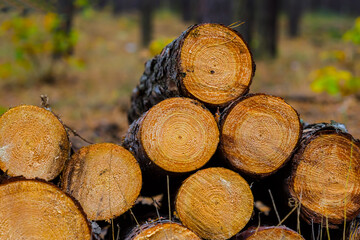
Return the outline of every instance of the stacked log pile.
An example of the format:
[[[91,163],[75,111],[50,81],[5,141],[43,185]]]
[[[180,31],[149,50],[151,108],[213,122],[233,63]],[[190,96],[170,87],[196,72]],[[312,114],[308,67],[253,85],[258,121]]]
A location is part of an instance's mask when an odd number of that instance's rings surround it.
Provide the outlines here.
[[[133,91],[129,113],[130,126],[122,143],[104,143],[90,144],[73,153],[67,132],[59,118],[48,109],[25,105],[12,108],[0,117],[0,167],[3,172],[0,187],[0,239],[227,239],[287,239],[336,238],[351,239],[359,233],[356,216],[360,213],[360,142],[349,134],[341,123],[304,124],[295,110],[281,98],[264,93],[248,93],[255,71],[255,65],[250,51],[240,35],[232,29],[218,24],[202,24],[192,26],[163,49],[162,53],[147,62],[139,84]]]

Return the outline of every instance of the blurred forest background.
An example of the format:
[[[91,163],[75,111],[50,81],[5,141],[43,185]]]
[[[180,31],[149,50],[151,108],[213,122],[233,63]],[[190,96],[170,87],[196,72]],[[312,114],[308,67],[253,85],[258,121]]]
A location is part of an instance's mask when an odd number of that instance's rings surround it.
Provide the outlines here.
[[[58,0],[0,0],[0,114],[9,108],[21,104],[40,105],[40,95],[45,94],[49,97],[51,107],[62,119],[64,123],[92,142],[109,141],[119,143],[128,126],[126,112],[129,106],[131,92],[138,82],[143,71],[145,61],[159,53],[164,46],[178,36],[191,24],[205,22],[215,22],[229,25],[241,33],[249,44],[254,55],[257,69],[249,92],[263,92],[282,97],[295,108],[305,122],[320,122],[334,120],[345,124],[353,136],[360,139],[360,17],[360,0],[283,0],[132,0]],[[77,138],[72,141],[79,148],[83,143]]]

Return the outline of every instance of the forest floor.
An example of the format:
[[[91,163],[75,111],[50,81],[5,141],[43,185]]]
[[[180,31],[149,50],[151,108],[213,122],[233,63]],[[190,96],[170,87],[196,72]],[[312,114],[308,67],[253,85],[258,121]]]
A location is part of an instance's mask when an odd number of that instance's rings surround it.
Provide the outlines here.
[[[135,13],[115,17],[107,12],[93,12],[90,16],[78,15],[75,20],[75,28],[78,34],[78,42],[75,49],[75,58],[82,63],[81,67],[60,67],[56,71],[56,84],[44,84],[32,79],[19,79],[15,77],[0,79],[0,107],[7,108],[22,104],[40,105],[40,95],[45,94],[49,97],[50,104],[54,112],[60,116],[64,123],[72,128],[85,138],[93,142],[101,142],[105,141],[120,142],[128,127],[126,112],[129,106],[131,92],[138,82],[144,68],[144,62],[152,57],[149,50],[140,47],[140,32],[138,24],[138,17]],[[278,58],[274,59],[255,59],[257,67],[250,92],[262,92],[283,97],[297,110],[303,120],[310,123],[319,122],[328,122],[332,120],[346,124],[349,131],[355,138],[360,138],[360,105],[357,96],[335,97],[312,92],[310,86],[312,80],[310,75],[312,71],[325,66],[321,57],[324,52],[331,50],[351,50],[348,44],[341,41],[341,35],[353,25],[354,18],[344,17],[328,14],[308,14],[303,19],[301,27],[301,36],[291,40],[285,34],[286,24],[285,18],[281,17],[280,25]],[[153,39],[175,38],[192,23],[183,23],[178,16],[166,11],[159,11],[155,16]],[[11,48],[11,43],[0,37],[0,64],[5,62]],[[76,140],[77,147],[82,145],[81,141]],[[0,21],[4,20],[7,16],[1,15]]]

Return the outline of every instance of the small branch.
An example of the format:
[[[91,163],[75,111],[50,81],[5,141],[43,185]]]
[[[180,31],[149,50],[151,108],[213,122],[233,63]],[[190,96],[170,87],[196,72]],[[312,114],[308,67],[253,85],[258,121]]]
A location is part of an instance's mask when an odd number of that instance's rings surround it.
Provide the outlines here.
[[[85,142],[89,144],[93,144],[94,143],[87,140],[77,133],[76,130],[74,130],[68,126],[64,124],[63,124],[66,129],[71,132],[74,136],[78,137]]]

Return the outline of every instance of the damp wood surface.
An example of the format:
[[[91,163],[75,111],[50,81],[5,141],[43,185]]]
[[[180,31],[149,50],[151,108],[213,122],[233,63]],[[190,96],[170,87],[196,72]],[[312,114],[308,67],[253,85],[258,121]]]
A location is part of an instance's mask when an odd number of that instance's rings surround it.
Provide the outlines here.
[[[140,168],[136,160],[129,151],[118,145],[110,143],[100,143],[87,146],[82,148],[73,155],[66,168],[62,177],[62,189],[71,195],[80,202],[88,218],[92,220],[109,220],[122,214],[132,207],[140,192],[142,184],[142,176]]]
[[[140,118],[131,125],[124,140],[124,146],[132,152],[133,152],[145,171],[154,164],[165,172],[174,172],[178,173],[189,172],[200,168],[207,163],[215,152],[219,141],[219,132],[217,124],[213,115],[198,101],[187,98],[176,97],[167,99],[154,106]]]
[[[220,117],[220,148],[224,156],[229,162],[234,167],[239,171],[248,174],[261,177],[269,175],[275,172],[287,162],[291,157],[299,141],[301,134],[301,125],[299,117],[296,111],[282,99],[278,97],[265,94],[250,94],[233,103],[223,111]]]
[[[301,203],[302,214],[307,222],[313,222],[334,227],[338,224],[354,219],[360,213],[360,142],[347,133],[342,129],[326,124],[314,124],[304,129],[304,132],[300,148],[294,158],[294,166],[289,185],[291,195]]]
[[[209,106],[223,106],[234,100],[248,91],[255,71],[255,64],[249,49],[239,33],[230,28],[223,25],[207,23],[194,25],[190,27],[171,43],[165,47],[161,53],[148,61],[145,65],[145,70],[140,79],[140,83],[133,91],[131,99],[131,107],[128,114],[128,118],[130,123],[142,115],[141,114],[159,102],[167,98],[181,96],[194,98]]]
[[[82,210],[80,205],[75,202],[71,197],[63,192],[57,186],[38,180],[32,180],[16,179],[0,184],[0,239],[12,240],[25,239],[35,239],[39,240],[58,239],[68,239],[91,240],[91,230],[85,214]]]
[[[70,149],[69,139],[64,127],[57,117],[50,111],[36,106],[26,105],[22,105],[10,109],[0,117],[0,169],[11,176],[23,176],[27,178],[38,178],[46,180],[51,180],[58,176],[62,170],[66,161],[69,157]]]
[[[254,199],[250,188],[248,184],[239,174],[227,169],[218,167],[200,170],[186,179],[180,188],[176,197],[176,201],[175,205],[177,214],[183,224],[202,238],[207,239],[227,239],[233,236],[243,228],[248,222],[253,212]]]

